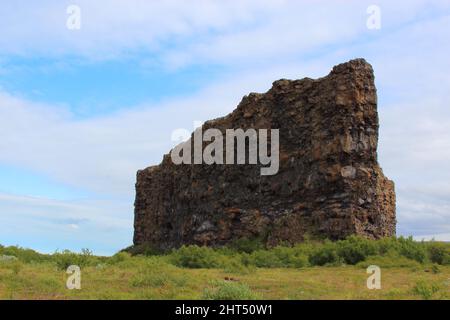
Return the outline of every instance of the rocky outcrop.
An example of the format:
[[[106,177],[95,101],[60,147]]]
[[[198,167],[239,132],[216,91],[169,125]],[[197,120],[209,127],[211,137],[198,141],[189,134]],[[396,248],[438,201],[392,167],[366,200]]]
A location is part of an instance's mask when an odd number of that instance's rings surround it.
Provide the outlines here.
[[[223,132],[229,128],[279,129],[280,149],[279,153],[280,165],[277,175],[260,175],[260,165],[174,164],[169,155],[165,155],[160,165],[147,168],[138,172],[136,187],[134,245],[149,244],[162,250],[187,244],[212,245],[223,245],[234,239],[260,237],[269,245],[275,245],[281,242],[295,243],[303,240],[306,235],[340,239],[352,234],[373,238],[396,235],[395,201],[394,184],[384,176],[377,162],[378,122],[376,89],[372,67],[363,59],[357,59],[334,67],[329,75],[320,79],[284,80],[276,81],[268,92],[263,94],[252,93],[245,97],[232,113],[224,117],[206,122],[202,129],[217,128]]]

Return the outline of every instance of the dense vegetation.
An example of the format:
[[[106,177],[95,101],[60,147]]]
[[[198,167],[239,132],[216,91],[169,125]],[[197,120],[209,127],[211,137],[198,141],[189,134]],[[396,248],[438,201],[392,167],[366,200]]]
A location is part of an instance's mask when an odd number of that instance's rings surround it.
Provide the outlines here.
[[[339,278],[326,280],[330,282],[337,281],[334,295],[330,297],[324,292],[307,292],[305,297],[296,293],[284,294],[284,289],[291,293],[290,283],[295,283],[287,279],[286,287],[279,292],[255,290],[266,281],[267,273],[274,280],[282,281],[287,274],[297,277],[300,286],[310,280],[303,278],[306,273],[324,280],[337,272],[349,272],[350,283],[354,272],[361,286],[354,298],[403,298],[407,297],[436,298],[448,298],[448,285],[450,265],[450,244],[438,242],[417,242],[410,238],[387,238],[375,241],[353,236],[341,241],[309,241],[293,246],[280,246],[268,249],[263,247],[259,241],[242,239],[227,247],[217,248],[186,246],[164,253],[159,253],[147,246],[131,247],[110,257],[98,257],[85,248],[79,253],[63,251],[52,254],[42,254],[29,249],[0,246],[0,298],[30,297],[35,298],[49,297],[54,298],[172,298],[237,299],[282,298],[345,298],[350,294],[344,290],[347,284],[343,284],[339,294]],[[387,296],[379,293],[374,296],[364,287],[365,268],[370,265],[378,265],[391,275],[402,272],[404,276],[397,276],[409,282],[401,294],[395,284]],[[69,265],[79,265],[83,271],[83,286],[91,286],[88,291],[70,292],[65,289],[65,271]],[[100,293],[103,289],[107,291],[103,297]],[[94,289],[102,284],[101,290]],[[119,283],[121,289],[115,288]]]
[[[440,265],[450,265],[450,244],[439,242],[418,242],[410,238],[387,238],[375,241],[355,236],[351,236],[344,240],[334,242],[328,241],[309,241],[293,246],[280,246],[268,249],[264,248],[257,240],[242,239],[227,247],[214,249],[206,247],[190,246],[185,246],[165,254],[169,262],[179,267],[188,268],[244,268],[248,267],[271,268],[298,268],[314,266],[331,266],[365,264],[379,264],[385,267],[402,266],[410,266],[418,264],[434,263]],[[151,248],[143,246],[128,249],[132,254],[157,255]]]

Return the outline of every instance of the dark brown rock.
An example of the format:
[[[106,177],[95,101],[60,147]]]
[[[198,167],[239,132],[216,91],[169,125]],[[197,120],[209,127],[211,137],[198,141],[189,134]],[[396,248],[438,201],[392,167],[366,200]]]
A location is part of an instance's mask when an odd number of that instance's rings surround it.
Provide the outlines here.
[[[395,201],[394,184],[384,176],[377,162],[378,122],[376,89],[372,67],[363,59],[357,59],[334,67],[328,76],[315,80],[307,78],[300,80],[280,80],[273,83],[273,87],[265,94],[252,93],[244,98],[235,110],[225,117],[206,122],[202,129],[217,128],[223,132],[227,129],[280,129],[280,166],[278,174],[270,176],[261,176],[260,165],[176,165],[172,163],[170,155],[166,155],[160,165],[138,171],[136,187],[134,245],[147,244],[163,249],[180,246],[184,244],[223,245],[234,239],[260,237],[269,245],[285,242],[295,243],[303,240],[306,235],[340,239],[352,234],[373,238],[396,235]]]

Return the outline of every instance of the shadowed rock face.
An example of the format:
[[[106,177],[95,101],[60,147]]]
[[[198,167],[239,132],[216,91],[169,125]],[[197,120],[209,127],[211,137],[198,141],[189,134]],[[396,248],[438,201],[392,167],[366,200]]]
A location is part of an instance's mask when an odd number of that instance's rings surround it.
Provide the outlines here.
[[[393,182],[385,177],[377,161],[378,122],[376,89],[372,67],[364,59],[357,59],[334,67],[328,76],[315,80],[307,78],[300,80],[280,80],[273,83],[273,87],[265,94],[252,93],[244,98],[232,113],[224,117],[206,122],[202,129],[217,128],[223,132],[227,129],[279,129],[280,141],[280,166],[278,174],[270,176],[261,176],[260,165],[173,165],[170,155],[165,155],[160,165],[147,168],[138,172],[136,187],[134,245],[149,244],[157,248],[166,249],[188,244],[210,245],[214,246],[226,244],[234,239],[260,237],[269,245],[275,245],[281,242],[293,243],[302,241],[306,235],[340,239],[352,234],[375,238],[395,235],[395,195]]]

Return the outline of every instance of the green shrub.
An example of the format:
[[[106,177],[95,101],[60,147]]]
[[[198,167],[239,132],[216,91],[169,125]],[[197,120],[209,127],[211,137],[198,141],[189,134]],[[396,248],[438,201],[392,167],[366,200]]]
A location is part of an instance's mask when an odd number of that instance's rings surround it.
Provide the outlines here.
[[[145,261],[144,266],[140,265],[137,273],[131,278],[130,283],[133,287],[151,287],[149,288],[161,287],[169,285],[179,288],[185,286],[187,282],[187,278],[185,274],[175,267],[167,264],[159,259],[154,259],[156,260]]]
[[[135,287],[158,287],[163,286],[171,282],[167,274],[159,272],[149,272],[147,273],[140,273],[136,275],[131,279],[130,284]]]
[[[23,267],[23,266],[22,262],[18,261],[13,261],[15,262],[12,262],[11,268],[14,274],[17,275],[19,274]]]
[[[310,264],[315,266],[334,265],[341,263],[341,260],[338,254],[337,249],[335,244],[329,241],[325,241],[322,245],[317,246],[310,254],[309,259]]]
[[[412,237],[404,238],[405,237],[400,237],[396,240],[399,244],[399,250],[400,254],[410,259],[412,259],[422,263],[426,262],[427,258],[427,254],[425,246],[423,242],[418,242],[414,241]]]
[[[436,263],[442,265],[450,265],[450,247],[448,244],[436,242],[432,241],[433,242],[427,243],[427,249],[429,258],[431,262]]]
[[[405,238],[401,237],[397,238],[393,237],[391,238],[386,238],[376,241],[376,246],[377,244],[379,254],[383,255],[390,251],[390,252],[395,251],[402,256],[416,261],[420,263],[424,263],[431,259],[431,254],[437,254],[433,259],[439,259],[438,256],[441,252],[434,252],[430,254],[430,247],[427,242],[422,242],[414,241],[412,237]],[[449,245],[445,247],[450,248]]]
[[[263,268],[299,268],[308,266],[308,256],[302,251],[297,248],[293,247],[285,247],[280,246],[267,250],[257,250],[250,254],[243,254],[241,259],[243,264],[247,266],[253,266]]]
[[[433,264],[431,267],[431,272],[432,270],[433,274],[437,274],[441,272],[441,269],[440,269],[438,264]]]
[[[2,256],[4,257],[8,257],[8,259],[5,259],[1,260],[0,258],[0,267],[4,267],[7,269],[11,270],[14,275],[18,275],[22,269],[23,268],[23,264],[20,260],[16,259],[18,258],[12,259],[13,256]]]
[[[128,260],[132,257],[131,256],[129,253],[125,252],[119,252],[117,253],[111,257],[107,259],[107,262],[111,264],[115,264],[123,262]]]
[[[308,256],[304,255],[297,255],[299,256],[295,256],[291,259],[290,264],[291,267],[300,268],[308,267],[309,265],[309,260]]]
[[[132,277],[130,281],[130,285],[134,287],[146,287],[153,288],[167,286],[173,286],[177,288],[180,288],[186,285],[187,281],[187,276],[178,272],[168,272],[160,268],[158,269],[146,270],[142,270]]]
[[[417,268],[421,265],[416,261],[402,256],[397,252],[392,250],[383,255],[375,255],[367,257],[365,260],[358,263],[356,266],[366,268],[371,265],[375,265],[384,268],[398,268],[396,267],[405,268]]]
[[[212,248],[195,246],[183,246],[177,250],[174,250],[170,255],[170,261],[175,265],[180,267],[191,268],[216,268],[220,267],[224,265],[224,261],[223,257]]]
[[[252,273],[255,272],[255,267],[252,265],[245,265],[235,260],[231,260],[231,262],[225,265],[223,269],[224,272],[228,273],[244,275],[247,275]]]
[[[19,247],[15,246],[5,247],[1,246],[0,249],[0,256],[4,255],[7,256],[13,256],[17,258],[24,263],[41,262],[49,261],[50,260],[50,256],[48,255],[42,254],[30,249],[26,249]]]
[[[248,256],[249,258],[247,264],[249,265],[253,265],[257,267],[266,268],[272,268],[283,267],[283,263],[282,262],[277,255],[273,250],[259,250],[252,253]]]
[[[232,249],[238,252],[243,253],[251,253],[255,251],[264,249],[265,247],[261,239],[259,238],[254,238],[250,239],[246,238],[241,238],[233,241],[232,242],[229,246]]]
[[[79,259],[78,254],[72,252],[68,250],[65,250],[61,252],[55,252],[53,255],[53,259],[58,269],[65,270],[70,266],[72,265],[76,265],[80,266],[79,263]]]
[[[292,247],[286,247],[280,246],[272,249],[275,255],[281,263],[281,266],[285,267],[300,268],[308,266],[308,257],[305,253],[300,246]]]
[[[337,242],[337,252],[339,256],[345,263],[353,265],[365,260],[369,256],[376,254],[377,250],[375,242],[361,237],[355,236],[351,236],[346,239]]]
[[[186,274],[176,267],[168,263],[161,257],[152,256],[154,257],[136,257],[132,259],[139,259],[139,261],[136,265],[137,271],[135,275],[130,279],[130,284],[135,287],[149,287],[151,288],[172,285],[179,288],[185,285],[187,281],[187,277]]]
[[[238,283],[225,281],[216,281],[212,283],[213,288],[205,288],[203,294],[202,299],[211,300],[254,300],[261,299],[261,296],[259,294],[255,293],[245,284]]]
[[[413,289],[413,293],[422,297],[422,299],[427,300],[433,298],[434,294],[438,292],[440,289],[439,285],[431,283],[426,283],[428,282],[422,280],[417,282]]]
[[[87,249],[82,249],[82,253],[78,254],[70,251],[71,250],[64,250],[60,252],[55,252],[52,256],[53,261],[56,265],[58,269],[65,270],[72,265],[76,265],[80,267],[89,266],[93,266],[97,265],[101,260],[97,257],[93,256],[92,252]]]
[[[390,252],[390,253],[395,252],[400,253],[400,245],[396,237],[386,237],[375,241],[376,247],[377,245],[377,250],[379,255],[384,255]]]

